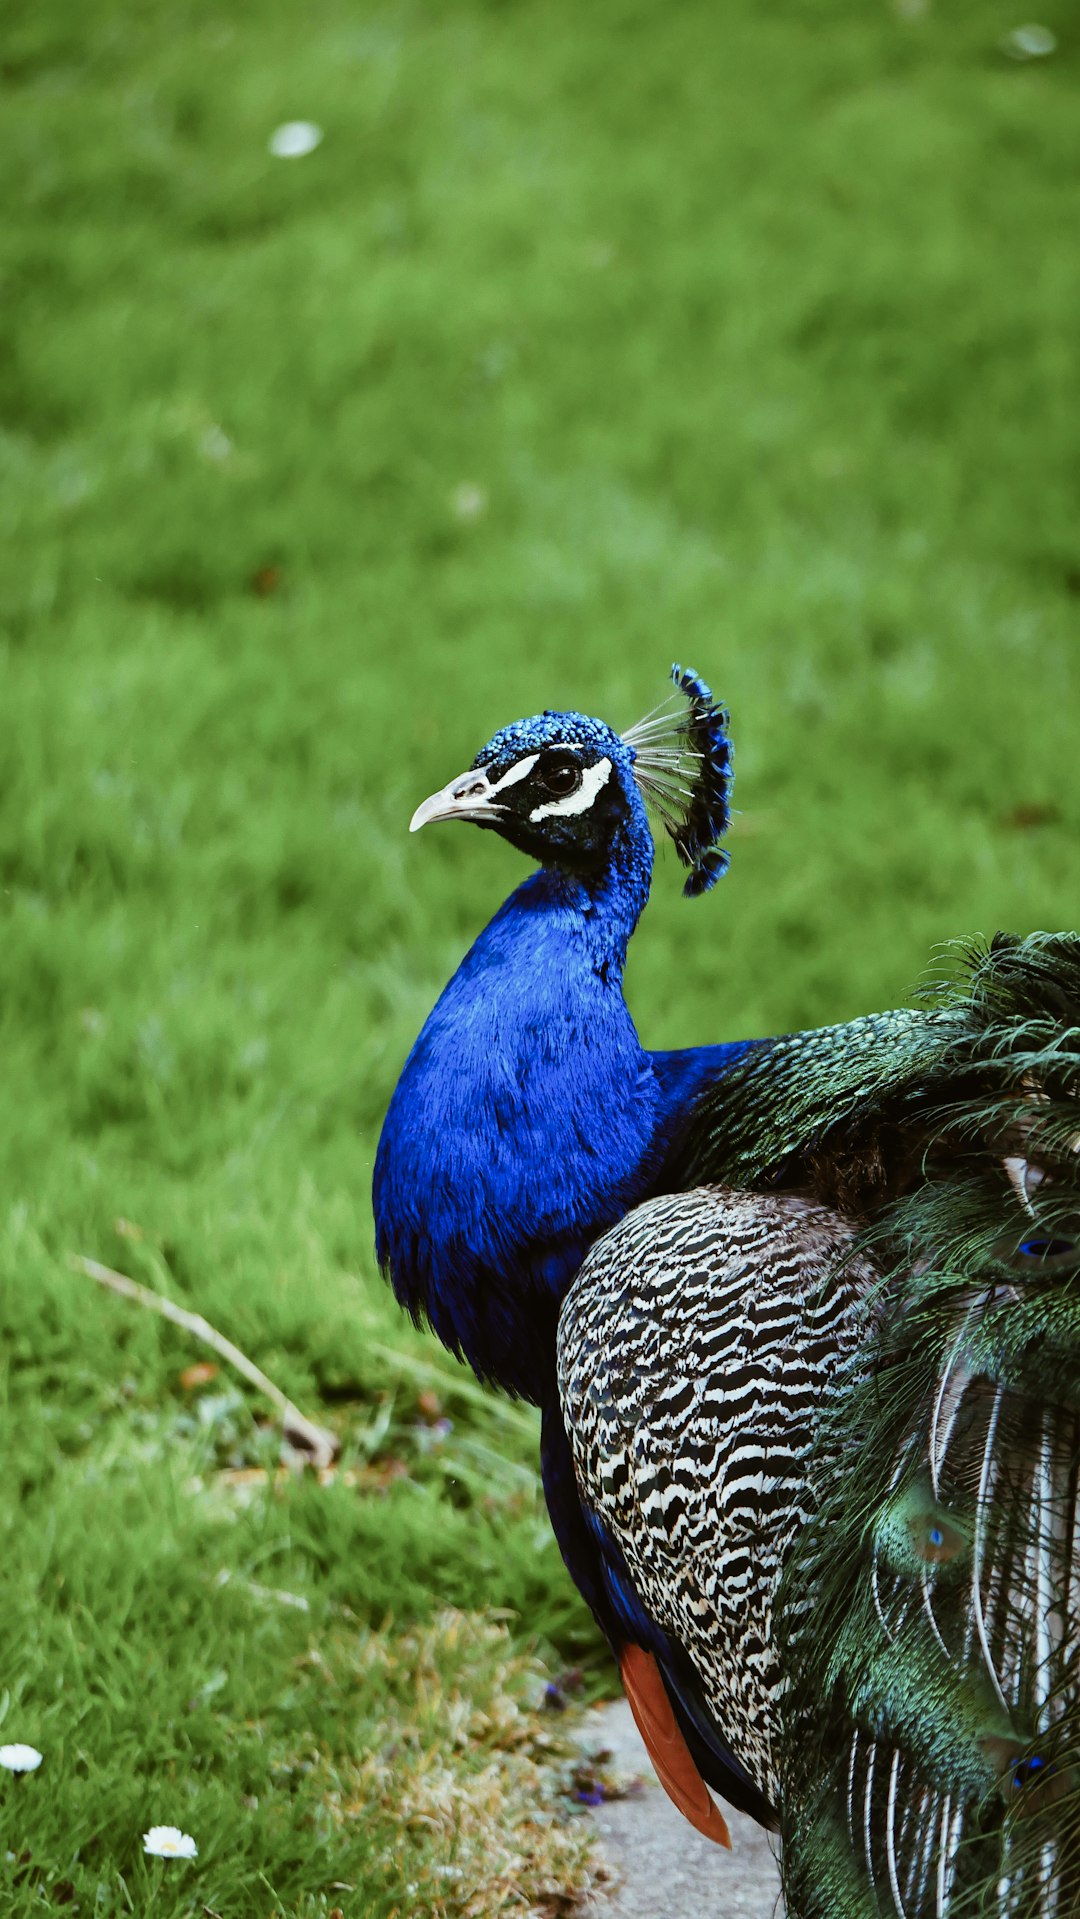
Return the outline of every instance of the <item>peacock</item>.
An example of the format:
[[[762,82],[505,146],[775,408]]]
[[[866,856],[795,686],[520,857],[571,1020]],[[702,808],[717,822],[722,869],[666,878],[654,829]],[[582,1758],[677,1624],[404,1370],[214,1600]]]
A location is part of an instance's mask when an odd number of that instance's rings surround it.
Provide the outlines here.
[[[539,1406],[544,1494],[564,1561],[610,1644],[661,1783],[696,1827],[728,1844],[715,1793],[778,1834],[789,1919],[1067,1918],[1080,1912],[1080,1245],[1080,937],[1064,933],[973,944],[918,1006],[781,1038],[654,1053],[642,1047],[621,992],[627,947],[651,887],[654,813],[686,866],[685,895],[705,895],[723,875],[733,773],[727,713],[698,674],[675,667],[673,699],[623,734],[577,711],[550,711],[504,728],[411,822],[462,819],[496,831],[539,865],[479,936],[426,1022],[392,1095],[375,1162],[377,1255],[403,1306],[485,1379]]]

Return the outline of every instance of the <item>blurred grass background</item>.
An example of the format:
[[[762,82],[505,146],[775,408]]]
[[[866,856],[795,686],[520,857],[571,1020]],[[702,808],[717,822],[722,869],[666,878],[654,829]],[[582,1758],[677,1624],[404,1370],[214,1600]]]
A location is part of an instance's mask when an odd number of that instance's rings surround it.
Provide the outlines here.
[[[0,244],[0,646],[0,1310],[2,1325],[0,1740],[32,1740],[47,1756],[35,1778],[0,1786],[4,1910],[319,1915],[559,1911],[584,1872],[578,1828],[551,1821],[560,1755],[533,1709],[547,1668],[596,1654],[536,1496],[530,1418],[486,1400],[393,1310],[372,1267],[368,1187],[377,1126],[406,1049],[462,950],[522,870],[490,835],[404,833],[412,805],[465,764],[497,724],[547,705],[577,705],[625,725],[658,699],[672,658],[696,665],[730,701],[739,762],[733,871],[707,905],[684,906],[668,861],[634,950],[629,993],[647,1044],[676,1045],[821,1022],[904,999],[938,943],[960,933],[1077,924],[1080,286],[1076,15],[1060,0],[1040,0],[1058,48],[1037,62],[1006,57],[1015,0],[726,0],[403,4],[10,0],[0,40],[0,136],[9,188]],[[336,1482],[274,1478],[275,1444],[231,1379],[184,1386],[191,1347],[67,1269],[73,1251],[110,1261],[208,1315],[345,1442]],[[197,1867],[150,1868],[138,1836],[152,1822],[181,1823],[201,1844]],[[275,125],[303,117],[324,129],[317,151],[290,161],[267,151]]]

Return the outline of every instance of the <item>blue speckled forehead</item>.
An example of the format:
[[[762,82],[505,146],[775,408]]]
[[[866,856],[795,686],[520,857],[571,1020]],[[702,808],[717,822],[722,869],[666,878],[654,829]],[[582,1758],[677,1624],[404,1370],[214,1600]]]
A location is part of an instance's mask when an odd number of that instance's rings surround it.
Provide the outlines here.
[[[473,763],[474,768],[498,767],[505,769],[526,755],[554,745],[577,745],[594,750],[628,773],[632,768],[635,754],[605,722],[573,711],[557,712],[549,711],[515,722],[496,733],[477,755]]]

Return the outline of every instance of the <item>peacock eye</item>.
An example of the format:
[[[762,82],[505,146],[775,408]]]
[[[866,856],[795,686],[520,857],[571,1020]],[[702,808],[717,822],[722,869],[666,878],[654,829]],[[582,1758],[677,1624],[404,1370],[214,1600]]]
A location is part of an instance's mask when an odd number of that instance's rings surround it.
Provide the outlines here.
[[[546,791],[559,798],[568,796],[577,790],[581,784],[582,774],[580,767],[575,764],[567,762],[548,767],[540,776],[540,783]]]

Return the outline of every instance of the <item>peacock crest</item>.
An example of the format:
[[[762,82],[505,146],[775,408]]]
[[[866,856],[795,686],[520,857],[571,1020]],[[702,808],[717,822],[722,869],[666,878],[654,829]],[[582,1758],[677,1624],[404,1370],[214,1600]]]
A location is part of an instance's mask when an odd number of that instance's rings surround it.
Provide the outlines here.
[[[707,892],[726,872],[731,857],[718,843],[728,828],[733,780],[732,748],[728,732],[729,714],[699,674],[675,664],[670,672],[677,692],[620,736],[632,751],[634,777],[648,805],[662,821],[683,864],[691,870],[682,890],[687,898]]]

